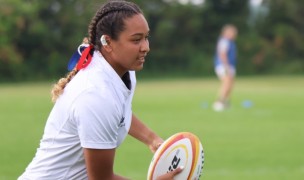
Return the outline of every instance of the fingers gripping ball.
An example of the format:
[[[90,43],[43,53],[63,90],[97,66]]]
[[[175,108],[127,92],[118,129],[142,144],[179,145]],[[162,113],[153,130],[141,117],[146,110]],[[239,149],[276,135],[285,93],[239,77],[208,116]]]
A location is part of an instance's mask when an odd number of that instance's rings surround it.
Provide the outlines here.
[[[204,163],[204,154],[203,147],[198,137],[191,133],[187,132],[182,132],[173,135],[166,140],[158,149],[154,155],[150,164],[147,177],[148,180],[154,180],[158,177],[174,170],[180,167],[184,167],[183,168],[182,172],[175,176],[174,180],[198,180],[201,176]]]

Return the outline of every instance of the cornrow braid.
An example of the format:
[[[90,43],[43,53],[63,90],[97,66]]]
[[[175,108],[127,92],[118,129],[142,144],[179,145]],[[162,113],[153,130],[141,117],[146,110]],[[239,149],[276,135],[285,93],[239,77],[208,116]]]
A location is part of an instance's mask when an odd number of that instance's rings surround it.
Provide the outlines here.
[[[112,39],[117,40],[119,35],[124,29],[125,27],[124,20],[142,12],[139,7],[135,4],[134,3],[120,0],[121,1],[113,0],[115,1],[110,1],[102,6],[101,7],[96,13],[94,17],[92,19],[89,25],[88,34],[89,32],[89,43],[94,46],[95,51],[96,50],[100,50],[101,48],[100,37],[104,34],[110,36]]]

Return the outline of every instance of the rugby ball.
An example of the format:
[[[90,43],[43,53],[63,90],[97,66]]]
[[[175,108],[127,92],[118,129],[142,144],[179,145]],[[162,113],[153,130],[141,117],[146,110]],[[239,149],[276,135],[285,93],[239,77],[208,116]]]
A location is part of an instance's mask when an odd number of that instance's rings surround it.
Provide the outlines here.
[[[170,137],[162,143],[162,144],[155,153],[150,164],[148,171],[147,180],[156,180],[160,176],[165,174],[179,167],[183,166],[182,172],[175,176],[174,180],[198,180],[202,174],[203,167],[204,163],[204,154],[203,147],[198,137],[191,133],[187,132],[182,132],[175,134]]]

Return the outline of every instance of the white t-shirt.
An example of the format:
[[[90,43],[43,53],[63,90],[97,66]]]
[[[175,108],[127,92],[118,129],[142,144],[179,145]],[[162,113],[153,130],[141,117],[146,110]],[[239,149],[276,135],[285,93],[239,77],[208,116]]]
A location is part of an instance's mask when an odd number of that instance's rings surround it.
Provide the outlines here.
[[[88,179],[83,154],[83,148],[102,149],[112,149],[118,147],[125,138],[130,128],[132,115],[131,104],[136,84],[135,72],[131,71],[129,72],[131,83],[131,90],[128,89],[120,77],[102,56],[99,52],[94,52],[92,60],[88,67],[78,72],[76,76],[65,87],[64,92],[57,100],[48,118],[40,145],[33,160],[28,166],[23,174],[19,178],[19,180],[79,180]]]

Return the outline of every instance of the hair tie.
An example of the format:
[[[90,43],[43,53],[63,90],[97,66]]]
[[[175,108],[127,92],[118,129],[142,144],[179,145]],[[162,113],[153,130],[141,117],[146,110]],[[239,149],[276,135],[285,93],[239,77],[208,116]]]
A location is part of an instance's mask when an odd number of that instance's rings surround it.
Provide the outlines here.
[[[84,50],[78,62],[76,68],[78,69],[76,70],[80,70],[88,66],[90,63],[92,59],[91,51],[94,47],[95,46],[91,45],[89,46],[85,49]]]
[[[72,71],[75,67],[77,64],[77,70],[79,70],[86,67],[91,61],[92,56],[90,52],[93,48],[93,46],[88,44],[81,44],[78,48],[77,50],[72,56],[68,64],[68,68],[67,66],[68,71]]]

